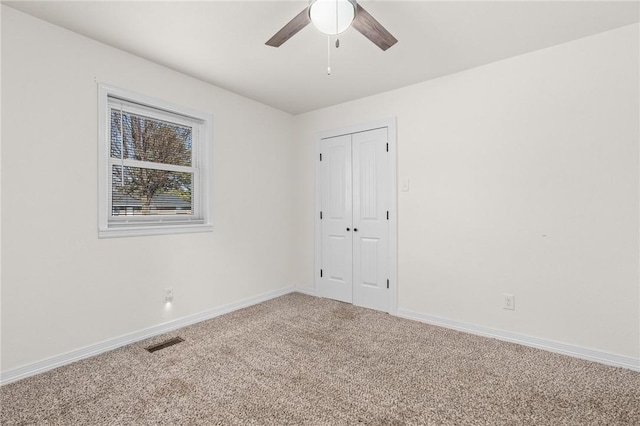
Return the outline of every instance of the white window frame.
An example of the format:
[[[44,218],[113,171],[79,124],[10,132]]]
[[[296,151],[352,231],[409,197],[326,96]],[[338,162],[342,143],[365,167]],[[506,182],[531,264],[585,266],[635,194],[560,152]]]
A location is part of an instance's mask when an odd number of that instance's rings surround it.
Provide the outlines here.
[[[98,145],[98,238],[139,236],[202,232],[209,232],[213,230],[209,209],[209,176],[210,160],[209,153],[211,132],[213,117],[209,114],[189,109],[123,89],[100,83],[98,87],[99,114],[98,123],[99,130]],[[193,127],[192,140],[192,167],[187,167],[162,164],[160,168],[164,170],[193,173],[193,210],[191,215],[153,215],[116,217],[112,215],[112,180],[111,171],[114,164],[127,166],[153,168],[153,163],[110,158],[110,107],[116,103],[125,105],[125,110],[157,119]]]

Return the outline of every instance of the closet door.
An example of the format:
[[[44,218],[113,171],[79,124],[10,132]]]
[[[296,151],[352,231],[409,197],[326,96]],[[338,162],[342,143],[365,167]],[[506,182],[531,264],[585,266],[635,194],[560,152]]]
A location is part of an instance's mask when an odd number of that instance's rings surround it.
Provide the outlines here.
[[[389,292],[388,288],[389,270],[389,224],[388,215],[390,190],[388,175],[387,128],[352,134],[353,215],[353,304],[383,311],[389,310]]]
[[[322,275],[317,290],[319,296],[330,298],[351,303],[353,299],[353,289],[352,224],[352,161],[351,134],[327,139],[322,142],[322,159],[320,163],[321,181],[322,229],[321,233],[322,257]]]
[[[389,210],[391,189],[389,180],[388,127],[376,129],[321,140],[321,157],[319,178],[321,213],[321,277],[318,282],[317,295],[387,312],[390,306],[389,276],[390,272]]]

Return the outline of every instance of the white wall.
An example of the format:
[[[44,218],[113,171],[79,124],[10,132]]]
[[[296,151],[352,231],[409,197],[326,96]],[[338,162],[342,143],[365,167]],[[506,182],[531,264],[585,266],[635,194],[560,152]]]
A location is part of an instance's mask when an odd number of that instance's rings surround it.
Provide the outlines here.
[[[292,116],[101,44],[2,6],[2,372],[182,317],[294,285],[292,273],[296,259],[294,237],[290,224],[294,219],[293,177]],[[113,239],[97,239],[97,81],[102,82],[214,115],[211,211],[214,223],[213,233]],[[162,296],[166,287],[174,287],[175,301],[170,311],[166,311]]]
[[[314,148],[314,133],[394,116],[398,117],[398,178],[410,178],[411,191],[398,193],[398,308],[406,312],[437,317],[637,359],[640,354],[639,261],[639,137],[638,49],[639,28],[637,24],[397,90],[297,116],[298,158],[305,159],[297,170],[300,205],[298,229],[302,236],[297,274],[301,289],[313,292]],[[516,311],[502,310],[501,293],[513,293],[516,298]]]

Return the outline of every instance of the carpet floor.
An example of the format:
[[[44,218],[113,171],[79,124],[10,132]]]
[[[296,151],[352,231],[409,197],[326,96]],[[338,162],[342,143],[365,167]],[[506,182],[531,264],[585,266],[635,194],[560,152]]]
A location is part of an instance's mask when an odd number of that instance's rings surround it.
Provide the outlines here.
[[[157,425],[354,425],[640,425],[640,373],[412,321],[334,301],[294,293],[160,336],[0,387],[1,425]],[[184,342],[149,354],[144,348],[179,335]]]

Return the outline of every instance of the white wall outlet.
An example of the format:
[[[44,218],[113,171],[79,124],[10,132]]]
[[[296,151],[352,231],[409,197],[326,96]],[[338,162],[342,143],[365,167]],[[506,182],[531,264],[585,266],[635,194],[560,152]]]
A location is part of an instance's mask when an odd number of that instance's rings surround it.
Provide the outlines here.
[[[515,296],[512,294],[505,294],[507,293],[503,294],[503,309],[511,310],[515,310]]]
[[[166,289],[165,290],[165,303],[169,303],[173,302],[173,290],[172,288],[168,288]]]

